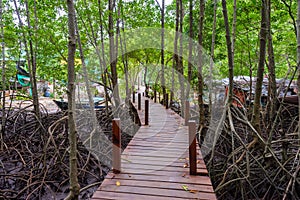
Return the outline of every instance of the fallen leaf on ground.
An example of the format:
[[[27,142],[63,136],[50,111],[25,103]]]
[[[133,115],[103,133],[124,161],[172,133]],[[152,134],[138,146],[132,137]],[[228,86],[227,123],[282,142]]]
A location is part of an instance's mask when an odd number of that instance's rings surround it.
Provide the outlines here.
[[[116,181],[116,186],[120,186],[122,184],[118,181]]]
[[[190,193],[198,193],[198,191],[196,190],[189,190]]]
[[[121,157],[121,159],[126,161],[130,163],[131,163],[133,162],[128,159],[123,157]]]
[[[183,166],[183,168],[187,168],[188,166],[188,164],[186,162]]]
[[[182,185],[182,188],[186,191],[188,191],[188,186],[186,185]]]

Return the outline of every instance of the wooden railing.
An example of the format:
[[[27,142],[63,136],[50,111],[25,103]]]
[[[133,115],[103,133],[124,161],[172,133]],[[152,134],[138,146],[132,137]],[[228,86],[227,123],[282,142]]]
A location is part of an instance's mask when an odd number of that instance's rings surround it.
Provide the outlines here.
[[[189,101],[185,101],[185,113],[184,111],[185,119],[185,126],[188,126],[189,138],[188,137],[189,145],[189,161],[190,175],[197,175],[197,159],[196,144],[197,146],[196,139],[196,121],[192,120],[189,120],[190,116],[190,103]],[[113,150],[112,154],[113,158],[113,163],[112,161],[113,168],[113,172],[116,173],[120,173],[121,171],[121,139],[120,120],[118,117],[117,119],[113,119],[112,124],[112,128],[113,134],[112,136]],[[145,125],[149,125],[149,101],[147,98],[145,101]],[[138,93],[138,110],[141,110],[141,93]],[[164,101],[166,109],[168,109],[168,93],[165,97]],[[133,97],[132,99],[134,104],[135,99],[135,95],[133,92]],[[156,96],[155,94],[155,98],[156,100]]]

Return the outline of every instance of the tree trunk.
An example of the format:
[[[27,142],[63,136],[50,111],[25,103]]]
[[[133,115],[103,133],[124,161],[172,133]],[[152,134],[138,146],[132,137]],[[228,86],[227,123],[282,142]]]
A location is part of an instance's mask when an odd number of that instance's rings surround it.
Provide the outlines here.
[[[298,0],[297,18],[297,61],[298,77],[297,81],[298,89],[298,99],[300,100],[300,4],[300,0]],[[298,126],[298,133],[299,145],[300,143],[300,119],[299,117]],[[300,101],[297,101],[299,102],[298,108],[299,114],[300,117]]]
[[[192,70],[193,64],[192,66],[193,54],[193,0],[189,0],[189,46],[188,69],[188,82],[187,97],[189,97],[190,90],[191,86],[192,74]]]
[[[98,135],[100,134],[97,129],[97,123],[98,125],[96,114],[94,107],[94,105],[93,96],[90,88],[90,84],[88,76],[88,72],[87,67],[85,63],[85,58],[81,41],[80,35],[76,18],[75,19],[75,26],[77,37],[78,47],[82,64],[83,76],[86,87],[87,92],[88,96],[89,103],[92,120],[92,124],[93,128],[90,134],[90,138],[89,140],[90,144],[89,148],[92,149],[92,142],[93,136],[94,134]],[[85,142],[84,145],[86,145]]]
[[[110,64],[112,80],[113,94],[114,95],[115,107],[118,108],[119,104],[120,104],[118,88],[118,81],[117,64],[116,51],[114,37],[114,23],[113,16],[115,4],[115,0],[109,0],[109,14],[108,18],[109,24],[109,31],[108,29],[109,35],[109,41],[110,59]]]
[[[77,154],[77,133],[74,116],[75,108],[75,55],[76,47],[75,24],[75,10],[73,0],[67,0],[68,14],[68,27],[69,31],[68,52],[68,92],[67,90],[68,98],[68,129],[70,148],[69,158],[70,168],[70,192],[66,200],[73,199],[78,199],[79,191],[80,187],[78,183]]]
[[[228,105],[230,106],[232,102],[233,92],[233,67],[234,69],[233,63],[232,48],[230,32],[228,18],[228,14],[227,9],[226,0],[222,0],[222,4],[224,21],[226,33],[226,40],[228,57],[229,75],[229,81],[228,98]]]
[[[14,4],[16,11],[17,16],[19,21],[19,25],[22,31],[22,35],[25,49],[28,65],[28,68],[30,76],[30,82],[31,84],[33,101],[35,113],[38,118],[40,117],[39,105],[37,92],[36,81],[35,74],[36,76],[36,64],[35,57],[33,54],[32,38],[30,29],[31,30],[28,6],[28,2],[26,0],[25,3],[26,10],[27,16],[28,28],[29,38],[30,48],[30,52],[29,54],[28,49],[26,35],[25,30],[23,30],[23,23],[21,18],[19,9],[17,5],[16,0],[14,0]]]
[[[266,54],[266,50],[267,30],[267,12],[266,14],[267,9],[266,0],[262,0],[261,9],[261,20],[260,41],[260,50],[258,67],[257,72],[257,77],[255,91],[254,108],[253,106],[252,122],[253,126],[257,131],[259,135],[261,133],[260,124],[260,108],[261,104],[260,104],[262,89],[263,79],[264,67]],[[257,138],[254,134],[254,139],[257,140]]]
[[[180,83],[180,92],[181,110],[181,116],[184,117],[185,105],[185,101],[186,99],[184,95],[185,95],[184,79],[183,59],[183,55],[182,57],[183,51],[183,43],[182,39],[183,35],[183,11],[184,13],[183,8],[182,0],[176,0],[179,1],[179,46],[178,65],[178,79]]]
[[[164,35],[165,19],[165,2],[166,1],[162,0],[161,13],[161,83],[163,92],[164,104],[165,105],[166,105],[166,101],[165,97],[166,93],[165,76],[164,74],[165,74],[164,57]]]
[[[249,107],[250,107],[252,99],[252,91],[253,79],[252,81],[253,73],[253,69],[251,55],[251,48],[250,46],[251,42],[249,38],[249,31],[247,27],[246,31],[247,29],[247,46],[248,54],[249,70],[249,75],[250,79],[249,86],[250,90],[249,91]]]
[[[1,86],[2,98],[2,113],[1,120],[0,143],[0,151],[3,151],[4,146],[4,142],[3,138],[5,134],[6,115],[5,110],[5,94],[6,86],[5,67],[5,48],[4,31],[3,12],[3,8],[4,8],[2,0],[0,0],[0,20],[1,36],[2,46],[1,44],[2,52],[2,63],[1,61],[2,67],[2,82]],[[0,97],[1,98],[1,94]],[[1,99],[0,100],[1,103]]]
[[[120,41],[122,52],[122,57],[124,68],[125,77],[126,91],[126,99],[128,100],[130,99],[131,91],[130,93],[129,82],[128,65],[128,56],[126,52],[127,52],[126,40],[127,40],[124,27],[125,27],[124,12],[123,8],[123,4],[122,0],[120,0],[120,4],[122,17],[122,28],[123,38],[122,38],[120,33]],[[146,72],[147,70],[147,65],[146,67]],[[147,78],[147,73],[145,75]]]
[[[212,96],[213,80],[213,76],[214,58],[215,41],[216,39],[216,23],[217,5],[218,4],[217,0],[214,0],[214,10],[213,23],[212,38],[211,49],[210,56],[210,60],[209,79],[209,110],[210,108],[209,112],[211,115],[212,105]]]
[[[198,57],[198,70],[197,74],[198,80],[198,101],[200,117],[199,120],[199,129],[202,130],[203,126],[204,128],[205,120],[204,111],[203,92],[203,85],[204,83],[202,74],[203,60],[203,32],[204,20],[205,2],[204,0],[200,0],[200,10],[199,27],[198,44],[199,42]],[[200,138],[202,142],[204,138],[204,136],[200,131]]]
[[[175,25],[175,29],[174,46],[173,61],[172,78],[172,83],[171,96],[171,100],[172,102],[174,98],[174,94],[173,92],[175,89],[175,85],[174,81],[175,77],[175,68],[177,73],[178,73],[178,44],[179,26],[179,2],[180,1],[176,0],[176,10]]]
[[[234,0],[233,11],[233,16],[232,31],[232,51],[233,67],[234,65],[234,57],[235,49],[236,33],[236,29],[237,13],[237,0]]]
[[[285,0],[281,0],[282,3],[287,7],[289,15],[290,15],[292,22],[292,24],[294,28],[294,32],[297,38],[297,29],[298,31],[295,18],[293,14],[292,2],[294,1],[290,0],[289,3]]]
[[[33,47],[33,41],[32,43],[33,37],[31,30],[30,15],[28,4],[28,1],[26,0],[25,2],[27,17],[28,32],[29,38],[29,43],[30,57],[30,61],[28,60],[29,71],[30,73],[30,78],[32,93],[33,102],[35,113],[38,119],[40,118],[40,114],[39,103],[37,88],[36,75],[36,54]],[[36,28],[36,24],[34,27]],[[31,64],[29,64],[30,62],[31,60]],[[37,32],[37,30],[34,31]]]
[[[275,64],[274,56],[273,43],[272,39],[271,24],[271,0],[267,0],[267,20],[268,40],[268,73],[268,78],[269,82],[268,89],[268,94],[269,98],[268,99],[268,120],[269,124],[268,127],[270,128],[272,127],[273,119],[272,121],[275,111],[275,105],[277,105],[273,102],[276,102],[276,89],[277,91],[276,84]]]
[[[102,1],[98,0],[98,4],[99,20],[100,30],[100,34],[101,46],[102,54],[100,57],[100,52],[97,44],[96,49],[99,60],[102,70],[101,70],[103,82],[105,95],[105,110],[107,117],[109,112],[108,109],[108,102],[110,99],[108,92],[107,83],[107,72],[105,56],[104,38],[103,26],[102,13],[101,2]],[[95,41],[96,43],[96,40]],[[102,58],[101,57],[102,55]],[[101,61],[102,60],[102,63]]]

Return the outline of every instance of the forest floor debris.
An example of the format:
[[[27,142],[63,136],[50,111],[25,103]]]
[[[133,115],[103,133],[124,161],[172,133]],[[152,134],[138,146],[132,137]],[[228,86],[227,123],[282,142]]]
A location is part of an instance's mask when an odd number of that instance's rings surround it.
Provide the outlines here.
[[[68,149],[69,143],[68,139],[67,118],[66,113],[61,112],[43,112],[42,117],[40,122],[37,121],[35,116],[32,111],[32,106],[26,102],[26,105],[19,102],[20,109],[15,109],[8,111],[6,126],[6,133],[4,136],[4,149],[0,151],[0,199],[64,199],[67,195],[69,191],[69,156]],[[89,199],[93,193],[99,186],[111,167],[103,164],[94,153],[90,151],[79,137],[78,148],[78,177],[81,188],[80,199]],[[104,109],[96,112],[98,122],[101,129],[101,133],[109,142],[111,139],[111,121],[115,114],[110,110],[107,116]],[[128,116],[128,111],[118,113],[126,125],[132,127],[122,129],[122,148],[125,148],[138,128],[138,126],[131,126],[133,117],[122,116],[124,112]],[[103,146],[102,149],[110,149],[110,146]],[[50,106],[42,106],[45,111]],[[119,110],[124,110],[129,109],[125,106]],[[56,110],[58,109],[54,107],[50,107]],[[133,114],[130,110],[129,115]]]

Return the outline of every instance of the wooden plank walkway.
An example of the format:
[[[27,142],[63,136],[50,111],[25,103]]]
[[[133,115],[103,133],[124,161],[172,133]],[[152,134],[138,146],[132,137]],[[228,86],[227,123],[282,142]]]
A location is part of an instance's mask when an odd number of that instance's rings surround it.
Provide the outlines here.
[[[204,162],[199,147],[197,150],[197,167],[199,175],[193,176],[189,175],[188,158],[188,127],[183,126],[184,120],[170,109],[166,109],[161,105],[150,100],[149,126],[141,126],[139,130],[123,152],[121,163],[121,174],[116,174],[109,172],[99,189],[93,195],[92,199],[96,200],[101,199],[118,199],[116,200],[128,199],[132,200],[137,199],[161,200],[176,199],[216,199],[216,197]],[[138,111],[142,124],[144,121],[144,97],[142,97],[142,110]]]

